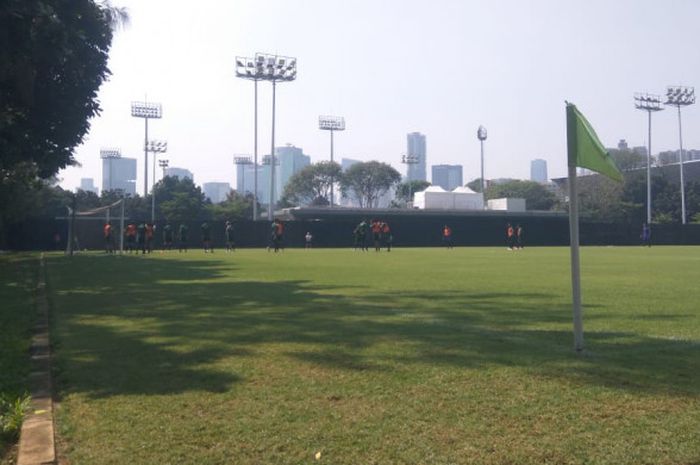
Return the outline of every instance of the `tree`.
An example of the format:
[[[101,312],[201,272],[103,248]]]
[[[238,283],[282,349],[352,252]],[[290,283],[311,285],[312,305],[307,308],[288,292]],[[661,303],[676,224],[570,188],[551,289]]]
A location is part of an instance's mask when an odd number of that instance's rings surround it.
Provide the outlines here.
[[[375,161],[357,163],[348,168],[341,179],[341,190],[343,196],[356,199],[361,208],[369,208],[376,207],[379,198],[400,182],[401,178],[401,174],[388,164]]]
[[[334,162],[324,161],[307,166],[292,176],[285,187],[282,197],[283,199],[282,203],[288,205],[329,205],[330,190],[332,185],[339,182],[342,176],[342,171],[340,165]]]
[[[617,166],[622,171],[626,171],[646,167],[647,161],[646,156],[628,149],[623,150],[615,149],[609,149],[609,153]]]
[[[396,192],[397,201],[398,200],[402,201],[406,204],[413,202],[413,199],[416,192],[420,192],[424,190],[431,185],[429,182],[420,180],[413,180],[398,184]]]
[[[479,193],[481,192],[481,178],[477,178],[473,180],[466,184],[466,188],[467,187],[473,191]]]
[[[205,197],[200,187],[195,185],[192,179],[167,176],[156,184],[153,191],[156,197],[157,216],[166,218],[172,221],[183,221],[197,219],[206,219],[209,215],[209,211],[206,207]]]
[[[529,210],[549,210],[555,205],[556,199],[555,195],[544,186],[539,183],[531,181],[515,180],[497,184],[492,184],[487,187],[485,195],[486,199],[505,198],[503,197],[516,198],[524,198],[526,201],[526,208]]]
[[[226,201],[216,204],[211,204],[206,206],[213,220],[222,221],[240,219],[252,219],[254,198],[251,192],[244,195],[232,190],[227,196]]]

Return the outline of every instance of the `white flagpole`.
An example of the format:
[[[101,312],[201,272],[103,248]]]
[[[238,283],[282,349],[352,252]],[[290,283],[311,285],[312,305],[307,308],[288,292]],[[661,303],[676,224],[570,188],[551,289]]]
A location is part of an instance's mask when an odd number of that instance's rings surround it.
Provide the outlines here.
[[[583,337],[583,328],[581,298],[580,273],[579,240],[578,202],[576,166],[569,165],[568,170],[569,198],[569,216],[570,238],[571,271],[572,287],[573,309],[574,343],[575,352],[581,352],[584,346]]]

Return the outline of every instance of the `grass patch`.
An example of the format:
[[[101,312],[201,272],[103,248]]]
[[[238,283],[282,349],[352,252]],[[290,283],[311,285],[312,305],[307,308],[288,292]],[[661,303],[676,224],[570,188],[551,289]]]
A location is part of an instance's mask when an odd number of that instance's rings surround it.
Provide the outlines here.
[[[92,254],[73,257],[51,256],[48,261],[61,401],[59,425],[71,463],[286,464],[505,464],[690,464],[700,461],[700,325],[695,287],[700,279],[700,253],[693,247],[583,248],[582,253],[587,354],[573,354],[568,248],[539,248],[510,253],[502,248],[434,249],[402,249],[382,254],[338,250],[291,250],[278,254],[257,250],[210,254],[198,252],[116,257]]]
[[[37,272],[36,256],[8,254],[0,256],[0,463],[10,463],[14,459],[10,449],[16,443],[24,414],[28,405],[28,390],[27,377],[29,370],[29,349],[31,342],[31,330],[36,315],[35,295]]]

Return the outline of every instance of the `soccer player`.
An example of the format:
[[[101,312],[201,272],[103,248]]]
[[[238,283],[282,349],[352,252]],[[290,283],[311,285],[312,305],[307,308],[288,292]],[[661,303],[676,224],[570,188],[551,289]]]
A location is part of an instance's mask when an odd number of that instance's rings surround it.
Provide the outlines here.
[[[387,248],[387,252],[390,252],[393,241],[393,236],[391,233],[390,227],[389,227],[388,223],[384,222],[382,224],[382,236],[384,240],[385,244]]]
[[[146,249],[148,253],[152,252],[153,245],[154,229],[155,229],[153,224],[151,223],[146,223],[145,227],[145,231]]]
[[[382,226],[381,222],[377,219],[373,219],[371,224],[371,228],[374,245],[376,252],[380,252],[380,244],[382,236]]]
[[[187,252],[188,248],[187,241],[188,243],[188,229],[187,224],[181,223],[179,227],[179,252],[183,251]]]
[[[103,228],[103,233],[105,244],[105,253],[113,253],[113,246],[112,227],[110,222],[106,222]]]
[[[172,249],[173,237],[173,232],[172,227],[169,222],[166,222],[166,224],[163,228],[163,238],[164,250],[170,250]]]
[[[642,245],[646,245],[647,247],[651,247],[651,231],[650,227],[647,223],[643,223],[642,230],[641,238],[642,240]]]
[[[281,220],[275,219],[273,223],[273,227],[274,231],[273,233],[274,247],[274,252],[278,252],[280,249],[284,249],[283,243],[284,231],[284,225]]]
[[[137,228],[134,223],[128,223],[127,227],[125,232],[127,241],[127,249],[130,253],[134,251],[136,243]]]
[[[206,221],[202,223],[201,228],[202,239],[204,251],[206,253],[210,251],[213,253],[213,249],[211,246],[211,234],[210,227]]]
[[[366,251],[366,240],[367,224],[364,218],[356,227],[353,231],[354,239],[354,250],[361,249],[359,250]]]
[[[313,237],[310,231],[307,231],[306,235],[305,236],[305,248],[308,249],[312,248],[312,243]]]
[[[448,249],[452,249],[453,248],[452,237],[452,230],[448,225],[444,225],[442,233],[442,237],[443,243]]]
[[[225,232],[227,252],[235,251],[234,234],[234,230],[233,226],[230,221],[226,221]]]
[[[139,248],[142,252],[142,254],[146,254],[146,226],[145,222],[140,222],[137,227],[137,242],[138,246],[137,253]]]
[[[508,249],[512,251],[514,247],[514,239],[515,241],[514,233],[515,235],[514,229],[510,223],[507,223],[506,232]]]
[[[522,225],[518,224],[515,229],[516,240],[517,248],[519,249],[523,249],[524,243],[523,230]]]

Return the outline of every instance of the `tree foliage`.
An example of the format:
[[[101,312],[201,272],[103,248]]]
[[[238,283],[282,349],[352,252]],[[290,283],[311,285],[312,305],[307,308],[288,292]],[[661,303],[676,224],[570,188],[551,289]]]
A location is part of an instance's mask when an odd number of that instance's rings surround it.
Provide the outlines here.
[[[181,221],[197,219],[208,219],[209,213],[206,207],[205,196],[200,187],[195,185],[193,181],[189,178],[184,178],[167,176],[155,185],[154,192],[156,197],[157,217],[166,219],[170,221]]]
[[[355,199],[359,204],[361,208],[369,208],[376,207],[379,198],[385,194],[393,187],[399,183],[401,179],[400,173],[388,164],[376,161],[356,163],[346,170],[341,180],[341,189],[343,196]]]
[[[324,161],[307,166],[292,176],[285,187],[282,197],[282,203],[286,205],[328,205],[329,202],[331,186],[339,182],[342,176],[342,171],[340,165],[334,162]]]
[[[221,221],[231,220],[252,219],[254,198],[252,193],[248,193],[244,195],[232,190],[227,196],[226,201],[216,204],[211,204],[206,206],[210,213],[211,219]]]
[[[431,185],[429,182],[421,180],[413,180],[398,184],[396,192],[396,196],[397,200],[407,203],[412,202],[416,192],[420,192],[424,190]]]
[[[486,199],[506,198],[524,198],[526,201],[526,208],[529,210],[550,210],[556,204],[556,196],[541,184],[533,181],[514,180],[497,184],[492,184],[487,187],[485,195]]]
[[[481,178],[477,178],[473,180],[466,184],[466,188],[467,187],[473,191],[479,193],[481,192]]]

